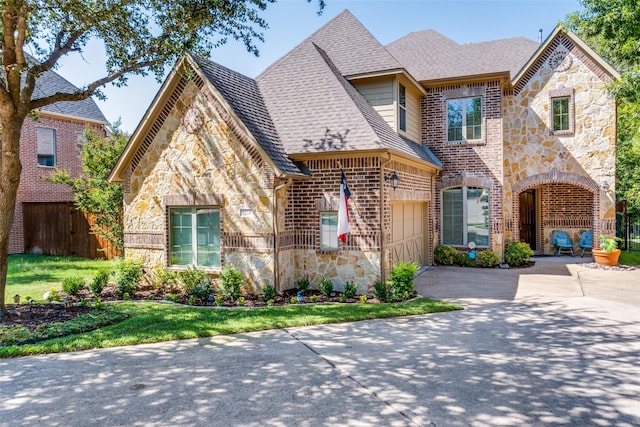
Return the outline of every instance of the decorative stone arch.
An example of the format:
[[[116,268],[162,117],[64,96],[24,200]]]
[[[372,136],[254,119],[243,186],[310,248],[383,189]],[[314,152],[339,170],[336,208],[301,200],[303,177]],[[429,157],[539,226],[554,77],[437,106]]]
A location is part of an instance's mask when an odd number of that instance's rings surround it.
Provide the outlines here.
[[[554,167],[550,172],[533,175],[519,181],[512,186],[512,221],[513,241],[520,241],[520,231],[518,225],[520,222],[520,199],[519,195],[524,191],[540,185],[549,184],[571,184],[589,191],[592,195],[592,230],[595,236],[601,234],[600,207],[600,187],[593,179],[589,177],[568,172],[560,172]],[[593,244],[598,244],[595,240]]]

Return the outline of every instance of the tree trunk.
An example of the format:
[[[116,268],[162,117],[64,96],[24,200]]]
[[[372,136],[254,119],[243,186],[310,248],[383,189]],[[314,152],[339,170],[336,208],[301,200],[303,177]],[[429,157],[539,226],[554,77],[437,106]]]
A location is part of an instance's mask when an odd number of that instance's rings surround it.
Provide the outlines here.
[[[19,152],[21,131],[24,119],[14,114],[2,116],[2,126],[0,140],[1,147],[0,168],[0,309],[5,316],[6,312],[5,300],[6,290],[6,283],[8,268],[8,254],[9,236],[13,222],[16,202],[17,191],[20,179],[21,167]]]

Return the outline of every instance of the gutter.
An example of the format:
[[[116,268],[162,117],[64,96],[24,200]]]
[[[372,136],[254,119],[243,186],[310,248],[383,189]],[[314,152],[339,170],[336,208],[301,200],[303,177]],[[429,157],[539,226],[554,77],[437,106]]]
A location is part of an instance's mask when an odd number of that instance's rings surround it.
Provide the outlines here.
[[[381,281],[384,282],[386,274],[385,267],[385,257],[384,224],[384,180],[384,168],[392,159],[391,153],[387,152],[388,158],[380,164],[379,184],[380,192],[380,226],[381,228],[380,233],[381,265],[380,263]]]

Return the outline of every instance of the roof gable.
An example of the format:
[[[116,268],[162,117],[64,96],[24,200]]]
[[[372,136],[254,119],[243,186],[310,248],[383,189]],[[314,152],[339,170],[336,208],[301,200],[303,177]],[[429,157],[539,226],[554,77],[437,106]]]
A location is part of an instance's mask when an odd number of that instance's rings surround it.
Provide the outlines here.
[[[523,66],[519,72],[513,76],[511,83],[516,93],[520,90],[537,71],[542,67],[544,63],[557,48],[561,46],[566,50],[579,57],[584,64],[593,72],[600,77],[603,81],[620,78],[619,73],[601,57],[572,32],[558,26],[537,49],[536,51]]]

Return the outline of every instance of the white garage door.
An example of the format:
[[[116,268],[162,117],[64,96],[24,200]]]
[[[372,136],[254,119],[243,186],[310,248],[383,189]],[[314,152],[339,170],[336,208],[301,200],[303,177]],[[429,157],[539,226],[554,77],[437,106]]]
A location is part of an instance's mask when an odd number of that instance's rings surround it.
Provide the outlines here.
[[[392,259],[392,263],[405,262],[415,262],[420,266],[424,265],[425,261],[424,252],[426,238],[425,221],[426,203],[418,202],[395,202],[391,204],[392,230],[392,241],[391,245]]]

